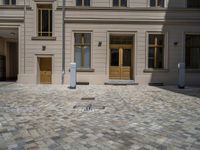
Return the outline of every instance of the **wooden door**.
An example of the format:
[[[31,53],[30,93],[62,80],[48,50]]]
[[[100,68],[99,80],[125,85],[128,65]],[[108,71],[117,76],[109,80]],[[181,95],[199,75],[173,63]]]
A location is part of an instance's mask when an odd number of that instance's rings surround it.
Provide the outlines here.
[[[51,84],[52,78],[52,58],[39,58],[39,62],[40,74],[40,83],[43,84]]]
[[[110,79],[123,80],[130,80],[131,78],[131,48],[127,48],[122,46],[119,48],[111,48],[110,51],[111,51],[110,56],[110,68],[109,75]]]

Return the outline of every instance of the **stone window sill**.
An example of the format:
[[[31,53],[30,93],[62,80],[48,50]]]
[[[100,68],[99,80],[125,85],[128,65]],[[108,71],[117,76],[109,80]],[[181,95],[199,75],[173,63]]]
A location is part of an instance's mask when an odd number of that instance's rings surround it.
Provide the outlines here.
[[[186,69],[186,73],[200,73],[200,69]]]
[[[56,37],[32,37],[32,40],[41,40],[54,41],[56,40]]]
[[[157,73],[161,72],[159,73],[169,72],[169,70],[167,69],[144,69],[143,73],[144,71],[144,73],[148,73],[159,72]]]
[[[89,68],[77,68],[77,72],[95,72],[95,69]],[[70,68],[69,71],[70,73]]]

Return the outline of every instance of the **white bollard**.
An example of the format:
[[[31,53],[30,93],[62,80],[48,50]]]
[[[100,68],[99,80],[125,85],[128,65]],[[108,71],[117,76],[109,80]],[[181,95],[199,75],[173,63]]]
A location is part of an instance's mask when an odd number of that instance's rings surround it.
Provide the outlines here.
[[[178,66],[179,77],[178,81],[179,79],[178,83],[178,87],[181,88],[185,88],[185,63],[179,63]]]
[[[71,63],[70,66],[70,87],[68,88],[73,89],[77,88],[76,87],[76,77],[77,79],[76,70],[76,63]]]

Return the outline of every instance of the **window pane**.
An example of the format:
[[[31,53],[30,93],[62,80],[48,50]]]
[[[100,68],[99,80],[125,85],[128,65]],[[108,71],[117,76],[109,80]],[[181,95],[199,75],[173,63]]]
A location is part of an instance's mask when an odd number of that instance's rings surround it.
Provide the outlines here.
[[[75,61],[78,69],[79,68],[81,67],[82,59],[82,51],[81,46],[75,46]]]
[[[82,36],[81,35],[83,34],[79,33],[75,33],[75,45],[81,45],[82,41]]]
[[[155,7],[156,5],[156,0],[150,0],[150,5],[151,7]]]
[[[91,44],[91,34],[89,33],[84,33],[84,44],[89,45]]]
[[[195,69],[200,69],[200,35],[186,35],[186,57],[185,55],[186,68]]]
[[[49,17],[48,10],[42,10],[42,31],[44,32],[48,32],[48,27]]]
[[[164,0],[158,0],[158,2],[157,6],[162,7],[164,7]]]
[[[163,55],[163,48],[157,48],[157,52],[156,61],[156,68],[163,68],[163,58],[164,60]]]
[[[53,25],[52,18],[52,10],[50,10],[50,15],[49,13],[50,17],[50,31],[52,34],[52,23]]]
[[[119,66],[119,53],[118,49],[111,49],[111,66]]]
[[[127,7],[127,0],[121,0],[121,6],[123,7]]]
[[[90,0],[84,0],[84,6],[90,6]]]
[[[12,0],[12,5],[16,5],[16,0]]]
[[[82,0],[76,0],[76,6],[82,6]]]
[[[4,0],[4,4],[7,5],[9,5],[9,0]]]
[[[84,68],[90,68],[90,47],[86,46],[84,48]]]
[[[150,48],[149,46],[148,59],[148,67],[151,68],[158,68],[160,69],[164,67],[164,35],[160,34],[150,34],[149,37],[149,44]]]
[[[38,31],[39,31],[39,35],[41,31],[41,10],[38,10]],[[40,36],[40,35],[39,36]]]
[[[186,59],[186,67],[190,69],[200,69],[200,48],[190,48],[192,49],[187,49],[186,56],[187,56]]]
[[[131,49],[124,49],[123,52],[123,66],[131,66]]]
[[[154,68],[154,48],[149,48],[148,59],[148,68]]]
[[[187,0],[187,7],[190,8],[200,8],[200,0]]]
[[[149,44],[151,45],[155,45],[156,44],[155,41],[155,36],[157,35],[151,34],[149,36]]]
[[[119,0],[113,0],[113,6],[119,6]]]
[[[157,39],[157,45],[162,46],[164,45],[164,35],[156,35]]]

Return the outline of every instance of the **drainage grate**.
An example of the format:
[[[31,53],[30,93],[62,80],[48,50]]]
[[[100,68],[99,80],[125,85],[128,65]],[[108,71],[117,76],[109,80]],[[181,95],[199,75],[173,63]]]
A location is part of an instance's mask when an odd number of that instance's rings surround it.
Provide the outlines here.
[[[76,105],[72,108],[75,109],[77,109],[85,111],[99,110],[104,110],[105,108],[105,106],[102,106],[89,104],[87,105]]]
[[[82,97],[81,100],[95,100],[95,97]]]

